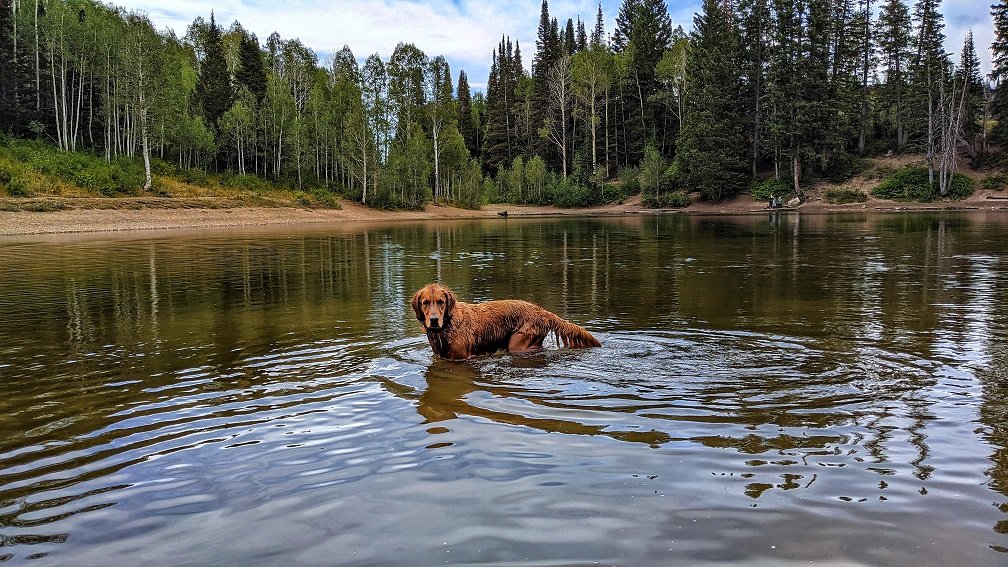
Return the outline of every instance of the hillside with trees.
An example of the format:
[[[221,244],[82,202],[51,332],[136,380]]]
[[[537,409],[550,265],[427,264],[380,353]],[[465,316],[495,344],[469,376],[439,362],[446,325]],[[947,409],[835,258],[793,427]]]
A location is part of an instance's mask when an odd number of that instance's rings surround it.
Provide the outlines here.
[[[996,34],[991,78],[982,76],[972,33],[965,35],[959,55],[947,53],[940,0],[769,0],[705,1],[689,32],[673,25],[664,0],[624,0],[609,31],[600,5],[596,14],[558,16],[542,1],[535,46],[521,46],[504,34],[494,51],[485,93],[471,91],[465,70],[452,70],[445,58],[403,41],[387,59],[376,53],[359,59],[348,46],[322,58],[296,38],[257,37],[237,22],[222,27],[213,14],[194,20],[183,37],[157,30],[146,15],[87,0],[0,0],[0,171],[0,184],[7,196],[46,192],[31,172],[43,169],[96,194],[172,194],[171,179],[244,188],[285,187],[321,195],[323,204],[339,196],[380,208],[419,208],[430,202],[476,207],[488,201],[576,206],[614,201],[640,191],[645,204],[680,206],[691,192],[715,202],[760,186],[801,195],[805,186],[821,178],[841,182],[858,172],[860,158],[897,153],[924,155],[927,185],[939,198],[955,194],[954,172],[967,164],[975,169],[999,162],[997,150],[1008,138],[1008,96],[1003,75],[1008,67],[1008,1],[991,7]],[[88,154],[54,167],[59,152]]]

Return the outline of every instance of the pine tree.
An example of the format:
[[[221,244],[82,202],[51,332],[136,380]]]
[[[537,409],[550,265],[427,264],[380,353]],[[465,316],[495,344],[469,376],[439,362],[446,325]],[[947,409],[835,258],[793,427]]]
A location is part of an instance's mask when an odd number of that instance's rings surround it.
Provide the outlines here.
[[[995,124],[991,131],[991,138],[998,144],[1008,144],[1008,0],[1002,0],[991,6],[991,13],[994,25],[995,40],[991,46],[993,65],[991,76],[996,83],[995,91],[990,111],[991,117],[995,120]]]
[[[626,117],[628,161],[635,162],[640,160],[646,142],[654,143],[657,137],[657,125],[667,122],[661,113],[665,111],[660,103],[652,102],[656,89],[655,70],[665,51],[671,47],[673,31],[669,14],[664,0],[624,0],[617,18],[617,29],[613,41],[616,51],[629,58],[627,66],[627,90],[632,108],[628,108]]]
[[[578,17],[576,25],[576,44],[575,51],[578,52],[584,51],[588,45],[588,39],[584,22]]]
[[[476,130],[472,115],[471,92],[466,72],[462,69],[459,75],[457,87],[457,103],[459,130],[467,149],[472,156],[478,155],[478,149],[476,145]]]
[[[564,53],[568,56],[572,56],[577,50],[577,41],[573,19],[568,18],[563,34],[562,41]]]
[[[831,96],[830,63],[830,29],[831,23],[830,0],[809,0],[808,7],[807,40],[804,55],[800,64],[799,110],[797,114],[798,133],[799,161],[792,160],[792,173],[795,191],[800,193],[800,182],[804,168],[818,160],[823,170],[828,159],[828,151],[829,137],[836,132],[830,128],[830,106],[833,101]]]
[[[0,0],[0,133],[11,133],[14,129],[18,113],[17,100],[18,69],[17,68],[14,38],[13,10],[10,0]]]
[[[908,101],[909,75],[909,67],[912,56],[911,43],[911,23],[909,11],[903,0],[886,0],[879,14],[876,34],[885,71],[885,77],[880,96],[883,113],[889,132],[898,148],[903,147],[908,142],[909,130]]]
[[[699,190],[704,199],[720,200],[736,194],[745,186],[748,177],[745,157],[745,148],[740,111],[743,107],[737,67],[739,56],[739,37],[732,15],[726,11],[719,0],[704,0],[702,11],[694,17],[694,29],[690,37],[691,56],[687,60],[686,116],[679,138],[676,159],[682,182],[688,190]]]
[[[229,75],[221,38],[221,29],[216,23],[212,11],[207,34],[205,40],[203,60],[200,65],[196,88],[196,96],[206,122],[215,132],[219,130],[218,121],[231,106],[232,94]]]
[[[549,70],[555,63],[559,56],[559,52],[555,46],[552,33],[552,28],[553,21],[550,17],[547,0],[543,0],[541,7],[541,14],[537,31],[536,50],[532,65],[533,87],[530,100],[532,128],[534,132],[545,122],[549,98],[547,83],[547,77]],[[552,151],[546,142],[537,136],[531,136],[530,149],[531,153],[542,156],[547,162],[552,162]]]
[[[243,32],[238,52],[238,67],[235,72],[235,77],[237,84],[246,88],[252,93],[258,103],[261,103],[265,96],[267,83],[264,58],[262,51],[255,36],[249,32]]]
[[[504,92],[505,88],[503,75],[507,70],[502,71],[502,66],[506,68],[504,48],[503,44],[494,50],[487,89],[487,108],[486,125],[481,154],[482,165],[486,172],[496,172],[502,167],[507,167],[511,162],[508,141],[507,107],[504,102],[505,98]]]
[[[752,169],[752,176],[756,178],[762,152],[764,152],[763,143],[766,115],[765,105],[767,86],[766,70],[769,57],[768,49],[770,45],[771,16],[769,6],[769,0],[741,0],[739,7],[741,17],[740,21],[741,47],[744,65],[742,72],[745,87],[744,95],[747,118],[745,122],[751,147]]]
[[[913,79],[912,88],[915,104],[917,130],[921,135],[929,171],[929,182],[934,183],[934,175],[937,148],[940,131],[939,114],[941,85],[946,81],[949,69],[948,55],[943,49],[944,35],[942,31],[944,27],[943,17],[938,8],[940,0],[918,0],[914,9],[914,18],[917,26],[916,53],[913,65]]]
[[[963,104],[962,129],[962,136],[966,143],[968,152],[973,160],[977,158],[981,144],[982,126],[980,122],[983,110],[984,96],[984,87],[980,71],[979,59],[976,52],[972,30],[968,30],[961,53],[960,65],[957,70],[954,85],[956,89],[961,88],[965,89]]]
[[[603,45],[606,40],[606,36],[603,12],[601,2],[598,6],[596,21],[590,40],[592,45]]]

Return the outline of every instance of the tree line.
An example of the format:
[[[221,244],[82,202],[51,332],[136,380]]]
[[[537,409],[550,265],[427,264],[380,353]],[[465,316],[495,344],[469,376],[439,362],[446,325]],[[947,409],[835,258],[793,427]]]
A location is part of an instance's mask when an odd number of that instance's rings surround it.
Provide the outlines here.
[[[766,176],[786,182],[798,193],[810,179],[850,177],[858,156],[917,151],[926,155],[931,181],[943,188],[964,155],[976,165],[989,158],[991,143],[1006,140],[1008,103],[1000,78],[1008,63],[1008,2],[992,6],[996,35],[992,84],[982,76],[972,34],[967,34],[957,62],[944,49],[944,23],[938,0],[793,0],[705,0],[690,33],[673,26],[664,0],[623,0],[610,34],[600,5],[591,24],[577,15],[561,21],[542,2],[530,72],[525,68],[521,46],[505,35],[494,50],[485,94],[471,91],[465,70],[454,74],[444,56],[429,56],[411,43],[400,43],[386,60],[376,53],[360,61],[347,46],[323,59],[299,41],[272,34],[263,42],[237,22],[224,29],[213,16],[196,18],[183,37],[155,29],[146,15],[87,0],[0,0],[0,129],[19,137],[44,139],[67,151],[90,151],[111,160],[125,156],[144,160],[148,188],[152,159],[186,169],[254,176],[297,187],[327,188],[371,206],[420,207],[430,201],[476,206],[488,199],[532,203],[590,204],[613,199],[639,188],[648,202],[660,203],[671,193],[697,191],[708,200],[726,199]]]

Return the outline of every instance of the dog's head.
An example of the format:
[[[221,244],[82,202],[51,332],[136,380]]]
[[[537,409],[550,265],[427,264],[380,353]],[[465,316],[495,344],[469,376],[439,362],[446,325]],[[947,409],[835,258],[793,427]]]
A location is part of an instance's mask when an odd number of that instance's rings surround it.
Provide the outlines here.
[[[452,290],[440,284],[432,283],[418,290],[412,298],[411,303],[417,318],[425,332],[441,330],[449,325],[456,302],[456,297]]]

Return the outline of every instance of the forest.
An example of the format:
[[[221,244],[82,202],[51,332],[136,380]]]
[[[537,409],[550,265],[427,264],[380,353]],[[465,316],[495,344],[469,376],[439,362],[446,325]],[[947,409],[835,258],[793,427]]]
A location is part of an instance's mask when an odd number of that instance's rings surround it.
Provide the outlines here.
[[[83,153],[119,169],[97,174],[103,195],[155,190],[158,175],[224,176],[238,186],[274,185],[323,192],[380,208],[419,208],[432,201],[476,208],[489,201],[577,206],[613,201],[639,192],[649,206],[681,206],[691,192],[714,202],[760,186],[800,195],[807,184],[823,178],[841,182],[855,174],[863,157],[908,152],[925,156],[927,187],[942,197],[956,194],[955,171],[966,163],[975,168],[1000,162],[997,150],[1008,137],[1008,99],[1001,76],[1008,68],[1008,0],[990,7],[996,35],[991,76],[982,76],[971,32],[964,36],[959,54],[946,53],[941,0],[767,0],[705,0],[689,32],[673,25],[664,0],[624,0],[609,31],[601,7],[592,15],[554,15],[543,0],[529,72],[520,45],[505,34],[494,51],[485,93],[472,91],[465,70],[453,71],[443,56],[428,54],[404,40],[387,59],[376,53],[361,59],[348,47],[321,57],[297,39],[272,34],[263,41],[236,21],[225,27],[212,13],[194,20],[183,37],[154,27],[147,15],[88,0],[0,0],[0,147],[29,143],[56,147],[54,155]],[[17,172],[4,171],[0,162],[0,182],[17,188]],[[84,170],[69,174],[86,187],[91,179]]]

